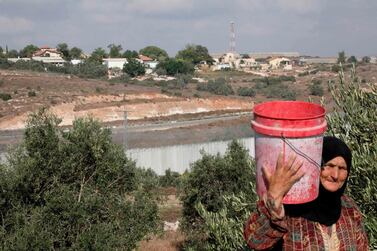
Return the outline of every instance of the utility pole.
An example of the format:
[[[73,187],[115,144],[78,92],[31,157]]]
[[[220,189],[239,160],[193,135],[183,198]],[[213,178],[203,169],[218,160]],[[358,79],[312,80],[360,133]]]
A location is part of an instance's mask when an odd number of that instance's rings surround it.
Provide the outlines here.
[[[127,111],[124,111],[124,128],[123,139],[123,143],[124,151],[127,151],[128,146],[127,145],[127,136],[128,138],[127,131],[128,127],[127,122]]]

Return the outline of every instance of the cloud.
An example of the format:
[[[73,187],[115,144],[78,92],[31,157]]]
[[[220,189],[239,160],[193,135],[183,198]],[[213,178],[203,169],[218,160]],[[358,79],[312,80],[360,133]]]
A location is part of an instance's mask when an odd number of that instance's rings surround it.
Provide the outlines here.
[[[9,34],[14,34],[31,31],[33,30],[34,26],[32,21],[23,18],[17,17],[13,17],[11,18],[3,16],[0,16],[0,33]]]
[[[304,14],[310,12],[316,12],[320,10],[321,2],[320,0],[277,0],[277,4],[282,10],[287,11],[291,11],[296,12],[300,14]]]
[[[190,0],[154,0],[152,4],[150,0],[130,0],[128,6],[130,10],[130,11],[134,11],[142,13],[154,13],[152,14],[161,13],[166,13],[174,11],[178,11],[192,9],[193,7],[193,2]]]

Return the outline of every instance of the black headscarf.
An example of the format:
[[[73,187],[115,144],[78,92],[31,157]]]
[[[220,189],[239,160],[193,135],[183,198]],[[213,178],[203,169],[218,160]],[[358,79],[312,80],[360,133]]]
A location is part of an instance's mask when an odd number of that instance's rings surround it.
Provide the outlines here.
[[[336,157],[343,157],[346,162],[348,172],[346,181],[340,189],[334,192],[331,192],[325,189],[320,182],[319,187],[319,196],[313,201],[308,203],[297,205],[284,205],[286,214],[293,217],[302,217],[312,221],[318,222],[326,226],[330,226],[338,221],[341,213],[341,197],[345,190],[352,163],[352,155],[350,150],[346,144],[341,140],[332,136],[326,136],[323,140],[322,162],[322,166],[330,160]]]

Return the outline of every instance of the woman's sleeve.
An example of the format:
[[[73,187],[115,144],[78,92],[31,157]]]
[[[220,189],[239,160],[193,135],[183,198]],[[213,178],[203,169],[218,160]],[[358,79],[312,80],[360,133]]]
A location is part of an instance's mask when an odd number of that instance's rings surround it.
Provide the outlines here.
[[[256,250],[263,250],[272,248],[282,239],[284,235],[287,231],[287,224],[284,215],[284,211],[283,207],[277,209],[272,206],[271,200],[265,198],[258,201],[257,206],[257,212],[252,214],[245,224],[244,229],[244,237],[249,247]]]

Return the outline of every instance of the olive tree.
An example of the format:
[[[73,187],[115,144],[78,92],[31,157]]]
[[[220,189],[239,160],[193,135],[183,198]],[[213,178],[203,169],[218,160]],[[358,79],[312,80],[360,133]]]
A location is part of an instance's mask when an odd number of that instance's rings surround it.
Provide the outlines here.
[[[158,228],[157,204],[154,198],[139,185],[135,162],[127,158],[122,148],[112,143],[110,130],[102,128],[98,122],[90,118],[79,119],[75,121],[71,130],[64,132],[58,126],[61,120],[43,110],[33,114],[29,118],[23,141],[20,146],[9,153],[8,162],[0,168],[0,209],[2,224],[0,224],[0,250],[133,250],[139,241]]]

